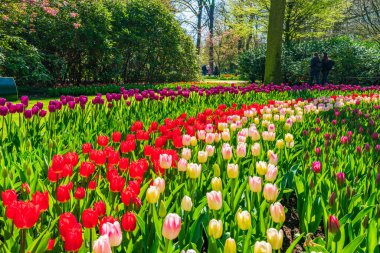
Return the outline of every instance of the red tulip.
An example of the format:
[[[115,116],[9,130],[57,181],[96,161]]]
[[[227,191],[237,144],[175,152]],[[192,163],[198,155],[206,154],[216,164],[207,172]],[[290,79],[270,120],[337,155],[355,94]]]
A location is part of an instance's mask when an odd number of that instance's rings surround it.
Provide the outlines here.
[[[90,181],[88,184],[88,189],[91,190],[95,190],[96,186],[96,182],[94,181]]]
[[[59,185],[56,192],[56,198],[59,202],[64,203],[70,200],[70,193],[71,187],[68,186],[70,185]]]
[[[56,174],[52,168],[49,168],[48,171],[48,180],[53,183],[58,181],[59,177],[60,178],[58,174]]]
[[[83,177],[87,178],[88,177],[92,175],[95,171],[95,165],[93,163],[89,162],[82,162],[80,166],[79,174]]]
[[[80,200],[84,198],[86,194],[85,188],[81,187],[78,187],[75,192],[74,195],[75,199]]]
[[[78,251],[81,247],[83,242],[82,231],[82,226],[78,223],[74,223],[68,228],[65,235],[63,236],[62,234],[62,238],[64,242],[64,249],[67,251]]]
[[[135,213],[128,212],[124,214],[122,218],[122,227],[126,232],[130,232],[135,230],[136,226],[136,218],[134,214]]]
[[[71,177],[73,173],[73,166],[70,164],[65,164],[63,167],[63,171],[59,176],[59,178],[67,177]]]
[[[90,143],[86,143],[82,145],[82,153],[85,154],[90,153],[92,149],[92,144]]]
[[[108,165],[115,165],[119,163],[120,157],[120,153],[116,151],[117,152],[113,151],[111,152],[109,152],[108,157]]]
[[[112,138],[113,142],[118,143],[120,142],[121,138],[121,132],[115,132],[112,134]]]
[[[124,205],[129,206],[133,200],[133,199],[137,197],[136,193],[131,189],[133,188],[128,187],[122,192],[121,197],[121,199],[124,204]]]
[[[113,192],[120,192],[124,189],[125,183],[125,178],[124,178],[120,176],[114,176],[110,181],[110,190]]]
[[[51,165],[52,170],[56,173],[59,174],[63,172],[63,167],[65,164],[65,160],[64,156],[60,155],[54,155],[52,161],[52,167]]]
[[[329,218],[328,222],[328,226],[329,232],[333,234],[337,233],[340,229],[340,226],[339,221],[336,216],[330,215]]]
[[[97,225],[98,221],[98,216],[97,212],[93,209],[91,208],[87,208],[89,209],[85,209],[82,214],[82,222],[84,227],[87,228],[93,228]]]
[[[134,151],[136,147],[135,141],[133,140],[129,140],[121,142],[120,147],[121,154],[122,153],[126,153]]]
[[[109,140],[108,136],[98,136],[97,141],[97,142],[99,146],[103,146],[103,147],[107,146]]]
[[[2,195],[2,197],[3,205],[6,206],[10,205],[12,203],[17,200],[17,195],[15,190],[8,189],[8,190],[3,191],[1,195]]]
[[[33,203],[29,201],[24,202],[22,201],[14,201],[11,205],[7,207],[7,214],[6,214],[8,218],[13,219],[14,225],[19,229],[28,229],[34,226],[38,220],[40,212],[38,206],[37,206]]]
[[[48,209],[49,205],[49,196],[48,191],[46,191],[42,193],[37,191],[36,193],[32,195],[32,202],[36,205],[37,205],[39,210],[41,213],[46,211]]]
[[[67,153],[66,153],[64,157],[67,164],[69,164],[73,166],[73,167],[77,165],[78,164],[78,160],[79,160],[78,156],[76,152],[69,152]]]
[[[127,158],[121,158],[119,161],[119,169],[123,172],[124,172],[128,169],[129,165],[129,159]]]
[[[55,239],[49,239],[47,249],[47,251],[52,251],[54,249],[55,243]]]
[[[106,213],[106,206],[104,202],[103,201],[99,201],[95,203],[94,204],[94,209],[97,213],[99,217],[103,217]]]
[[[65,235],[67,230],[70,228],[71,224],[73,224],[77,223],[77,220],[75,216],[70,212],[67,212],[60,215],[58,227],[59,227],[59,233],[63,236]]]

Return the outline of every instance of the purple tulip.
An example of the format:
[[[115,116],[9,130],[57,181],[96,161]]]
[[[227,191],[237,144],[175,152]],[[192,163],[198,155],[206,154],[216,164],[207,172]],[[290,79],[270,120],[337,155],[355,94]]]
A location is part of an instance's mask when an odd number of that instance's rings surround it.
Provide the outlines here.
[[[24,116],[26,119],[30,119],[32,116],[32,111],[30,110],[25,110],[24,112]]]
[[[46,110],[41,110],[39,114],[40,117],[42,118],[46,116],[47,112]]]
[[[4,116],[3,117],[7,115],[8,113],[8,108],[5,106],[1,106],[0,109],[0,116]]]

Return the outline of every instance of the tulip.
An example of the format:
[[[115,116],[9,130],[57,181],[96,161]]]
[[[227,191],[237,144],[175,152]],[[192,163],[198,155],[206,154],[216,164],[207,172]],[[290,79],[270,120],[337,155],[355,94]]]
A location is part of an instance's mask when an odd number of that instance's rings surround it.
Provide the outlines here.
[[[260,144],[258,143],[254,143],[251,147],[251,154],[256,157],[260,155]]]
[[[122,241],[122,233],[120,225],[121,224],[117,221],[116,221],[112,223],[108,222],[104,223],[101,228],[101,235],[107,235],[109,239],[110,245],[111,247],[115,247],[120,245]]]
[[[271,153],[269,159],[269,164],[276,165],[277,165],[278,159],[278,158],[277,154],[273,153]]]
[[[122,228],[127,232],[131,232],[135,230],[136,226],[136,217],[134,213],[128,212],[124,214],[122,218]]]
[[[336,196],[335,193],[336,192],[332,192],[329,199],[329,205],[332,206],[334,205]]]
[[[189,196],[185,195],[182,200],[181,205],[182,210],[185,211],[190,212],[192,208],[192,204],[193,206],[191,198]]]
[[[269,202],[273,202],[277,199],[278,193],[278,189],[276,185],[269,183],[265,185],[264,188],[263,194],[265,199]]]
[[[262,179],[259,177],[255,176],[253,177],[249,177],[249,183],[248,181],[250,189],[253,192],[261,192],[262,188]]]
[[[193,147],[197,145],[197,138],[194,136],[192,136],[190,142],[191,146],[193,146]]]
[[[162,230],[162,234],[166,239],[173,240],[178,237],[181,227],[181,219],[178,215],[173,213],[169,213],[166,217],[163,224]]]
[[[283,223],[285,220],[285,216],[284,207],[280,204],[282,203],[277,202],[273,204],[271,204],[270,208],[270,212],[272,219],[275,223]]]
[[[94,241],[92,248],[93,246],[93,252],[96,253],[112,253],[112,250],[110,244],[109,239],[107,235],[102,235],[104,236],[100,236],[97,240]]]
[[[158,188],[155,186],[150,186],[147,190],[146,195],[146,199],[148,202],[149,203],[153,204],[157,203],[157,202],[159,198],[160,193]]]
[[[190,146],[191,138],[191,136],[186,134],[182,136],[182,142],[183,146]]]
[[[232,238],[228,238],[225,243],[224,249],[224,253],[236,253],[236,243],[234,239]]]
[[[189,163],[191,164],[188,164],[187,168],[187,172],[190,178],[195,179],[199,177],[201,173],[201,164]]]
[[[283,231],[280,229],[279,231],[274,228],[269,228],[267,231],[267,239],[268,241],[271,245],[273,250],[277,250],[281,249],[283,241]]]
[[[228,164],[227,167],[227,174],[228,178],[233,179],[237,178],[239,174],[239,169],[238,164]]]
[[[177,167],[178,171],[185,172],[187,169],[187,164],[188,166],[187,160],[186,160],[183,158],[181,158],[178,162]]]
[[[317,161],[314,161],[312,164],[312,168],[313,172],[317,174],[321,172],[321,162]]]
[[[158,176],[155,180],[154,178],[153,185],[154,186],[156,186],[158,188],[159,192],[159,193],[163,193],[165,189],[165,180],[163,178],[159,177]]]
[[[265,174],[265,178],[266,180],[271,182],[275,181],[277,174],[278,170],[277,167],[271,164],[269,164],[268,167],[267,173]]]
[[[222,191],[222,182],[221,178],[217,177],[213,177],[215,178],[212,178],[211,182],[212,190],[215,191]]]
[[[228,142],[230,139],[230,133],[228,131],[224,131],[221,133],[221,137],[223,141]]]
[[[89,209],[85,209],[82,214],[82,222],[84,227],[89,229],[93,228],[97,225],[98,221],[98,216],[97,212],[93,209],[91,208],[87,208]]]
[[[236,153],[237,157],[241,158],[246,156],[246,143],[242,143],[240,142],[237,147],[236,149]]]
[[[239,229],[244,230],[248,230],[251,226],[251,216],[249,212],[247,211],[243,211],[239,210],[236,215],[236,218]]]
[[[187,148],[183,148],[182,153],[182,158],[186,160],[189,160],[191,157],[191,149]]]
[[[285,142],[290,143],[292,143],[294,140],[294,138],[292,134],[288,133],[285,135]]]
[[[336,176],[337,180],[338,186],[342,187],[344,185],[345,181],[345,174],[343,172],[339,172],[339,174],[338,172]]]
[[[205,140],[206,144],[212,144],[214,142],[215,138],[215,134],[213,133],[207,133],[206,136]]]
[[[254,253],[272,253],[272,248],[271,244],[264,241],[257,241],[254,246]]]
[[[218,210],[222,208],[222,193],[219,191],[213,191],[206,193],[206,194],[208,206],[211,210]]]
[[[215,239],[219,239],[222,235],[223,231],[223,224],[221,220],[217,220],[213,219],[209,221],[208,231],[209,235]]]
[[[4,206],[8,206],[12,203],[17,200],[17,194],[15,190],[8,189],[10,190],[6,190],[1,193],[3,204]]]
[[[106,212],[106,206],[104,202],[100,200],[101,201],[99,201],[95,203],[94,204],[94,209],[97,213],[99,217],[101,217],[105,216]]]
[[[160,163],[160,167],[163,169],[169,169],[171,167],[172,163],[172,156],[167,154],[160,154],[159,161]]]
[[[268,169],[267,163],[263,161],[258,161],[260,162],[256,162],[256,170],[258,174],[263,176],[264,175],[265,175]]]
[[[284,140],[280,139],[276,141],[276,148],[281,149],[283,149],[285,145],[285,144]]]
[[[336,216],[330,215],[329,217],[328,224],[328,228],[330,233],[334,234],[338,232],[339,230],[340,232],[340,226],[339,221]]]
[[[199,151],[198,154],[198,162],[201,163],[205,163],[207,162],[207,158],[208,156],[207,152],[203,151]]]
[[[213,156],[215,151],[215,147],[211,145],[207,145],[206,148],[206,150],[208,157],[212,157]]]
[[[197,133],[197,138],[200,140],[205,140],[206,136],[206,131],[202,130],[198,130]]]
[[[232,157],[232,150],[231,146],[230,146],[227,144],[223,144],[222,149],[222,155],[224,160],[230,160]]]

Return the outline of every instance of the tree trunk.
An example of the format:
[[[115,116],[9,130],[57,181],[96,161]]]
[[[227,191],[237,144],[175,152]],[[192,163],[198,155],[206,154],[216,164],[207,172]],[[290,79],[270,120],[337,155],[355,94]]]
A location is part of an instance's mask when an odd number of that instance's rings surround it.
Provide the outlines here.
[[[214,36],[214,20],[215,4],[215,0],[212,0],[210,5],[209,8],[209,66],[213,73],[214,69],[214,40],[213,42]]]
[[[291,37],[290,36],[290,25],[292,14],[293,6],[293,2],[291,2],[287,4],[287,7],[285,21],[285,29],[284,33],[285,37],[285,44],[287,45],[289,42]]]
[[[264,83],[268,84],[272,82],[277,83],[281,83],[282,79],[281,68],[281,60],[282,42],[282,38],[284,27],[284,18],[285,12],[286,0],[271,0],[271,5],[269,17],[269,22],[267,43],[267,47],[265,69],[265,76]]]
[[[198,0],[198,5],[197,22],[197,35],[196,46],[198,58],[200,56],[201,44],[202,27],[202,23],[203,5],[203,0]]]

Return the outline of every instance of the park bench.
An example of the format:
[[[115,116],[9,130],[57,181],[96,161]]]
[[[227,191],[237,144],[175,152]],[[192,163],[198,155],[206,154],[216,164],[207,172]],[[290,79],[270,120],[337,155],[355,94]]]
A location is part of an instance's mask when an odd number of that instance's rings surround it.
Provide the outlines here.
[[[16,84],[14,78],[10,77],[0,77],[0,97],[5,98],[8,100],[17,100],[18,96],[18,94]]]

